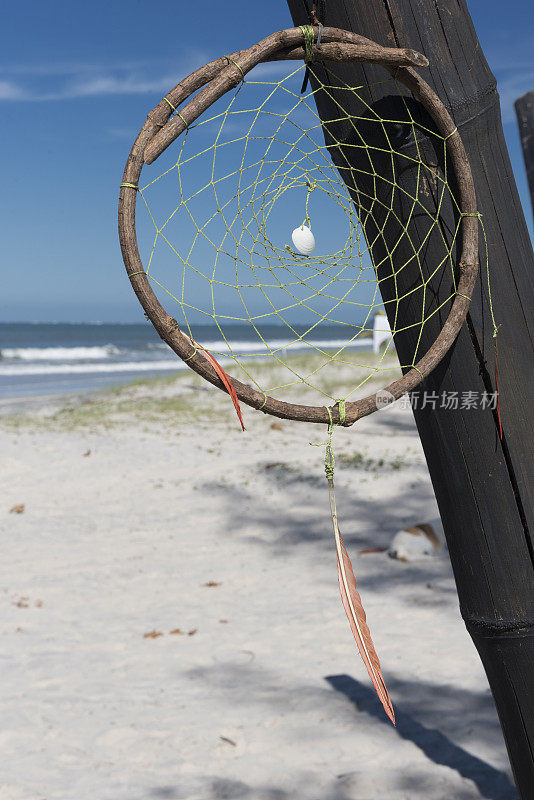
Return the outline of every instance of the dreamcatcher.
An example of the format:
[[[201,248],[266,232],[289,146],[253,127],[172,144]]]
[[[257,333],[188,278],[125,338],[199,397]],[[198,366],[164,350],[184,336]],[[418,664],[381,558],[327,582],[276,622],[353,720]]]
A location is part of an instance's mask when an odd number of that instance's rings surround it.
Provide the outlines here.
[[[136,295],[161,338],[199,375],[230,394],[244,429],[240,403],[281,418],[328,425],[325,459],[342,599],[359,651],[388,716],[394,721],[393,710],[367,624],[352,567],[338,527],[334,491],[333,427],[347,426],[417,387],[447,353],[465,320],[478,270],[478,217],[473,180],[461,138],[442,102],[413,68],[427,66],[427,59],[412,50],[384,48],[356,34],[332,28],[304,26],[273,34],[252,47],[215,60],[183,79],[149,114],[130,152],[120,189],[119,230],[125,266]],[[380,83],[391,82],[391,105],[373,101],[373,83],[349,87],[335,69],[350,60],[367,63]],[[374,360],[368,349],[374,314],[384,304],[393,336]],[[447,301],[437,303],[431,287],[437,282],[451,287]],[[350,392],[336,398],[339,371],[351,379]],[[141,183],[142,166],[158,161],[164,168]],[[401,359],[402,376],[392,355],[401,340],[410,360]],[[427,322],[438,319],[441,327],[438,337],[429,341]],[[303,69],[310,77],[309,88],[300,94]],[[366,395],[365,388],[381,380],[386,386]],[[175,316],[168,315],[159,298],[172,302]],[[283,64],[294,60],[306,62],[292,70]],[[201,341],[202,332],[212,338],[216,330],[217,342]],[[425,257],[432,244],[433,260]]]

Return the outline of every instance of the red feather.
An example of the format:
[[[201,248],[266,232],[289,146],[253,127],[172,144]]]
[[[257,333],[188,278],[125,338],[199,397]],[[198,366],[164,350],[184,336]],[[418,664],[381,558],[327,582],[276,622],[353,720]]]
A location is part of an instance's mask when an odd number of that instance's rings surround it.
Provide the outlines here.
[[[392,703],[382,675],[379,659],[373,644],[365,613],[357,587],[352,565],[346,549],[338,526],[333,477],[329,476],[327,471],[332,519],[337,555],[338,579],[342,602],[361,656],[373,684],[386,713],[395,726],[395,717]],[[333,472],[333,453],[328,445],[326,463]]]
[[[339,536],[338,561],[338,578],[342,601],[355,639],[361,656],[377,693],[386,713],[395,726],[395,716],[391,700],[383,678],[379,659],[373,644],[365,613],[359,593],[356,587],[356,582],[351,562],[343,542],[340,531]]]
[[[200,350],[213,367],[220,379],[224,385],[232,400],[240,423],[243,431],[245,431],[245,428],[239,402],[236,391],[231,382],[227,374],[216,360],[213,355],[206,350],[191,338],[190,340],[195,347]]]

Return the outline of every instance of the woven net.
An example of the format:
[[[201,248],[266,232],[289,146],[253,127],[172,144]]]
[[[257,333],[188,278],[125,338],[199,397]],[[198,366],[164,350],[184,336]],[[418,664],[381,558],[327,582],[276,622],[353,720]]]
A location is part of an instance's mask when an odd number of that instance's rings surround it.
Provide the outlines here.
[[[384,118],[372,98],[373,87],[348,87],[337,75],[312,68],[311,88],[300,95],[304,66],[270,80],[274,70],[285,69],[278,64],[258,66],[236,90],[222,98],[158,160],[165,170],[139,189],[147,213],[138,205],[136,225],[142,259],[157,294],[176,301],[172,312],[183,330],[226,364],[236,362],[228,371],[242,378],[235,364],[261,392],[283,398],[297,387],[321,403],[336,396],[342,383],[344,399],[357,399],[364,384],[413,365],[426,352],[426,324],[436,313],[445,319],[456,291],[454,253],[462,216],[451,189],[445,138],[438,135],[424,116],[418,118],[407,92],[386,75],[397,101],[394,113]],[[316,248],[310,255],[299,254],[292,241],[292,230],[306,226],[314,232]],[[319,93],[330,109],[330,122],[324,132],[315,102]],[[395,341],[401,335],[408,335],[402,366],[395,356]],[[383,330],[384,343],[378,353],[372,350],[373,329]],[[431,288],[440,283],[440,302]]]

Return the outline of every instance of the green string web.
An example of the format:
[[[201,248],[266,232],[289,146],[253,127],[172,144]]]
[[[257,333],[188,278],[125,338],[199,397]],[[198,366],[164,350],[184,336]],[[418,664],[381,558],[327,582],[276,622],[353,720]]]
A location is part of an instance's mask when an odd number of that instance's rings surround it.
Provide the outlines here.
[[[399,369],[394,347],[395,336],[412,329],[411,367],[424,354],[424,329],[432,315],[447,312],[456,292],[454,253],[462,215],[448,182],[446,139],[415,119],[406,101],[401,119],[383,119],[363,91],[336,80],[336,92],[316,77],[315,88],[300,96],[303,65],[276,81],[248,79],[187,130],[159,161],[167,160],[164,171],[139,189],[148,215],[137,214],[138,243],[147,250],[144,269],[158,294],[167,294],[178,304],[173,312],[182,328],[226,364],[233,361],[252,384],[265,394],[284,397],[297,387],[302,394],[319,393],[321,404],[334,398],[342,383],[345,399],[355,399],[362,387],[389,372],[393,380]],[[369,351],[375,313],[384,308],[380,292],[382,281],[389,281],[387,306],[393,335],[377,356]],[[314,100],[314,93],[323,91],[336,111],[331,130],[349,131],[341,150],[331,132],[327,145]],[[311,226],[318,242],[311,256],[300,255],[291,244],[291,230],[305,223]],[[429,286],[442,271],[447,273],[451,292],[446,299],[431,303]],[[398,307],[404,302],[420,306],[416,322],[402,326]],[[430,138],[440,158],[440,166],[424,157],[419,141]],[[397,146],[391,134],[401,127],[412,143],[410,149]],[[438,238],[440,255],[430,265],[425,257],[432,239],[434,255]],[[444,225],[440,214],[445,203],[454,222]],[[343,91],[350,92],[351,114],[342,107]],[[409,188],[398,180],[400,171],[411,171]],[[322,242],[335,240],[331,252],[323,252]],[[403,270],[410,270],[411,281],[398,281]],[[393,242],[388,229],[392,224],[397,233]],[[381,136],[365,136],[378,127]],[[400,87],[388,77],[396,95]],[[411,230],[418,219],[418,236]],[[243,375],[225,366],[231,374]]]

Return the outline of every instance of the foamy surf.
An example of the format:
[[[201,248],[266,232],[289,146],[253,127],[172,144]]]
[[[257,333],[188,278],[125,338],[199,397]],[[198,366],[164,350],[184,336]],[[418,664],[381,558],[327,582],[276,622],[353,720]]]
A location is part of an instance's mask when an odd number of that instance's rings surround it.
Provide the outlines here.
[[[33,365],[22,364],[5,366],[0,364],[0,376],[47,375],[87,374],[160,371],[184,369],[185,365],[177,356],[174,360],[135,362],[116,362],[105,364],[93,364],[89,363],[79,364]]]
[[[78,361],[95,360],[111,358],[120,354],[121,352],[119,348],[112,344],[108,344],[104,346],[70,347],[48,347],[2,348],[0,351],[0,358],[3,362],[5,360],[22,361]]]
[[[85,324],[11,323],[0,323],[0,396],[24,395],[42,390],[44,393],[74,391],[81,385],[84,389],[126,381],[138,374],[163,374],[186,369],[185,365],[164,342],[158,339],[152,327],[144,324],[123,325],[103,324],[98,326]],[[340,336],[345,330],[336,325],[326,326],[320,338],[313,339],[314,330],[302,325],[294,333],[279,325],[264,325],[261,334],[263,338],[248,326],[225,325],[226,342],[214,325],[199,325],[193,331],[194,338],[231,372],[234,358],[238,360],[267,358],[271,353],[283,361],[285,354],[306,350],[311,353],[310,345],[318,352],[332,353],[345,348],[352,351],[371,347],[371,339],[367,337],[346,341],[359,330],[351,325],[346,329],[347,339]]]
[[[86,347],[52,347],[6,348],[1,351],[0,376],[68,374],[81,374],[137,372],[180,369],[184,367],[184,363],[163,343],[155,343],[150,348],[134,349],[126,352],[113,345]],[[307,344],[300,340],[284,340],[280,339],[263,342],[213,340],[201,343],[204,348],[222,358],[235,356],[236,358],[259,357],[274,353],[281,357],[284,352],[307,349],[310,343],[317,352],[334,350],[346,347],[346,340],[318,340]],[[370,345],[372,340],[362,339],[349,344],[349,349],[359,349]],[[162,350],[169,352],[169,359],[155,359],[153,353]]]

